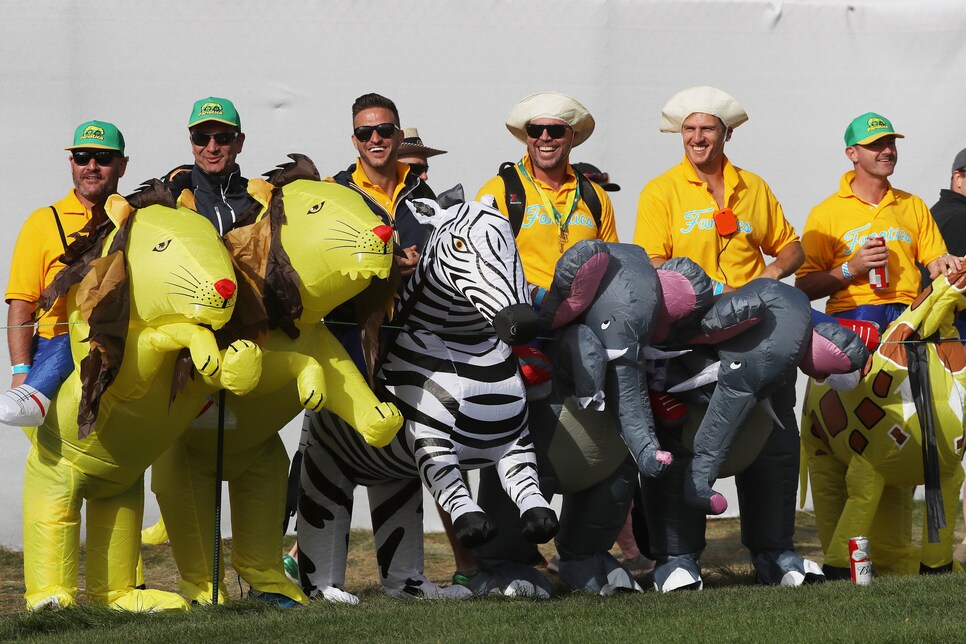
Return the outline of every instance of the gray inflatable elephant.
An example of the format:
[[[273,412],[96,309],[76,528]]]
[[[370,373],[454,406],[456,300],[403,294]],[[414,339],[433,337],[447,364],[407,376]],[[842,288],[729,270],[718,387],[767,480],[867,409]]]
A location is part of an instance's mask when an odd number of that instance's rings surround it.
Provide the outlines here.
[[[658,275],[643,248],[635,245],[607,243],[593,240],[579,243],[570,249],[558,263],[552,285],[543,301],[539,319],[541,327],[551,331],[561,329],[557,339],[555,372],[559,375],[557,384],[565,396],[573,396],[584,409],[609,410],[616,420],[621,434],[643,476],[660,477],[673,460],[670,452],[661,449],[654,430],[654,422],[648,398],[643,349],[650,344],[661,314],[662,293]]]
[[[784,387],[792,386],[800,369],[810,376],[820,379],[857,370],[868,360],[868,349],[854,332],[834,322],[823,322],[813,326],[813,313],[806,294],[791,286],[771,279],[757,279],[719,298],[697,321],[697,330],[684,322],[674,327],[675,338],[663,338],[672,344],[713,346],[718,359],[684,383],[667,390],[672,392],[716,382],[694,440],[693,455],[685,476],[684,498],[690,504],[711,514],[720,514],[727,509],[727,500],[712,487],[741,427],[755,406],[762,402],[774,417],[769,398]],[[687,276],[696,267],[689,259],[677,258],[661,266]],[[785,431],[796,432],[797,426],[784,427],[776,415],[775,420]],[[679,358],[679,362],[691,365],[691,370],[698,370],[691,359]]]

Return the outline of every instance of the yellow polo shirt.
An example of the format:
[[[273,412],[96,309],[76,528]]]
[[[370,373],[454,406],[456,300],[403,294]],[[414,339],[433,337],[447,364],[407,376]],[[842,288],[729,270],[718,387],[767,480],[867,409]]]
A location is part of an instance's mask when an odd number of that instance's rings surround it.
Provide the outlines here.
[[[806,260],[796,273],[797,278],[819,271],[827,271],[853,258],[853,253],[866,242],[870,234],[876,234],[885,239],[889,252],[888,269],[890,286],[882,290],[873,290],[866,275],[860,276],[829,297],[825,311],[832,314],[853,309],[859,305],[895,303],[909,305],[919,295],[921,275],[915,262],[928,264],[947,252],[942,236],[926,204],[919,197],[891,187],[878,205],[865,202],[853,192],[851,185],[856,173],[850,170],[841,177],[839,191],[813,208],[805,224],[802,240]]]
[[[552,214],[547,209],[534,183],[542,190],[560,214],[565,216],[570,212],[578,184],[572,167],[568,165],[566,179],[560,190],[555,190],[545,183],[534,177],[531,159],[527,153],[523,159],[525,169],[534,182],[521,175],[520,179],[526,195],[526,205],[520,230],[517,236],[517,243],[528,282],[546,289],[550,288],[557,260],[563,255],[560,246],[560,232]],[[609,242],[618,242],[613,207],[605,191],[598,184],[591,182],[601,204],[601,225],[599,231],[592,214],[584,201],[580,200],[568,221],[567,232],[568,238],[563,247],[564,252],[579,241],[587,239],[599,239]],[[500,175],[488,180],[475,197],[479,201],[486,195],[493,195],[496,200],[496,207],[504,216],[508,213],[504,183]]]
[[[652,260],[686,256],[698,263],[713,279],[733,287],[742,286],[760,274],[767,264],[762,254],[774,257],[787,245],[799,240],[792,225],[786,220],[780,204],[765,182],[758,176],[735,166],[725,157],[723,169],[725,206],[733,211],[738,220],[738,232],[729,239],[721,236],[716,230],[713,217],[718,207],[706,184],[699,179],[691,163],[685,158],[681,163],[649,182],[640,193],[634,239],[634,243],[645,248]]]
[[[362,166],[361,159],[357,158],[355,169],[352,174],[352,182],[367,193],[375,202],[384,208],[389,215],[391,220],[394,219],[395,210],[399,197],[405,186],[405,178],[409,171],[409,166],[396,161],[396,186],[393,194],[389,195],[379,186],[371,182]]]
[[[44,207],[33,212],[22,226],[14,247],[8,284],[5,296],[5,301],[18,300],[36,303],[45,288],[65,265],[58,260],[65,250],[51,207]],[[81,204],[73,189],[67,196],[53,205],[58,214],[69,244],[71,240],[70,235],[80,230],[91,219],[91,213]],[[39,320],[38,334],[45,338],[50,338],[67,332],[66,298],[61,297]]]

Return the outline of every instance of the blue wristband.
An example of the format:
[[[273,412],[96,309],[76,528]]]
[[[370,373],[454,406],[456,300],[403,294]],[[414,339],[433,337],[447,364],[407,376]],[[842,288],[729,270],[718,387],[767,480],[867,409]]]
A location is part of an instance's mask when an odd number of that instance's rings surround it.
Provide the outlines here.
[[[844,277],[848,280],[853,280],[854,278],[850,271],[848,265],[847,261],[841,265],[841,270]]]
[[[11,370],[13,375],[24,374],[29,373],[32,366],[24,363],[20,363],[12,366]]]
[[[720,282],[712,280],[713,290],[713,295],[715,296],[719,295],[723,292],[724,284]]]

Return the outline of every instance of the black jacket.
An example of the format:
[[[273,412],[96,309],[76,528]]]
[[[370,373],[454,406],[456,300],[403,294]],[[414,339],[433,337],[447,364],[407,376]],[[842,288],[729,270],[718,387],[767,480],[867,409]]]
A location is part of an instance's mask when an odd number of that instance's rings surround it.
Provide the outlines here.
[[[431,227],[418,223],[405,201],[413,199],[423,198],[436,199],[435,195],[428,185],[417,176],[412,173],[407,173],[404,186],[399,198],[396,203],[395,212],[389,213],[382,205],[375,202],[363,189],[352,182],[352,174],[356,168],[355,163],[346,170],[338,173],[332,178],[339,184],[353,188],[362,195],[370,209],[386,224],[394,226],[400,247],[405,248],[415,245],[418,252],[422,253],[424,244],[431,231]]]
[[[193,193],[198,212],[209,219],[222,236],[236,226],[247,210],[256,202],[247,192],[248,179],[241,176],[238,167],[228,176],[215,176],[207,174],[195,165],[188,164],[174,169],[161,180],[171,191],[176,200],[185,188]]]
[[[966,255],[966,196],[947,189],[942,189],[939,201],[931,207],[931,211],[946,244],[948,250],[951,254],[961,257]]]

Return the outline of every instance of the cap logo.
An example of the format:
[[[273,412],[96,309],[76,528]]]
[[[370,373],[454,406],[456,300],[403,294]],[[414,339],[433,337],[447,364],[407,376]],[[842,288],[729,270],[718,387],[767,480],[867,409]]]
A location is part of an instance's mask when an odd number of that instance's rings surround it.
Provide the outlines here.
[[[213,102],[205,102],[201,107],[199,111],[199,115],[202,116],[214,115],[221,116],[223,115],[223,108],[221,104]]]
[[[869,117],[867,124],[867,132],[871,132],[875,130],[882,129],[890,129],[889,124],[883,119],[879,117]]]
[[[105,140],[105,133],[102,127],[92,125],[88,125],[78,140],[84,140],[93,139],[101,141]]]

